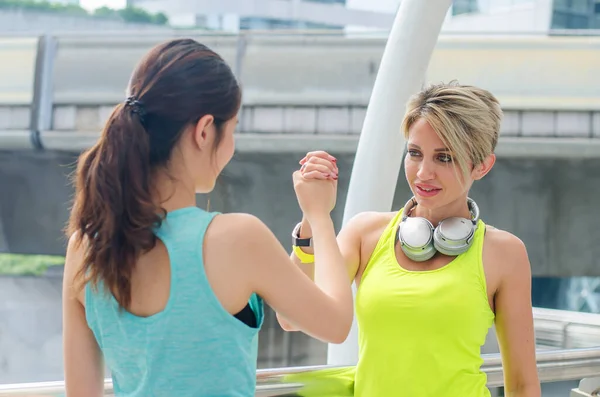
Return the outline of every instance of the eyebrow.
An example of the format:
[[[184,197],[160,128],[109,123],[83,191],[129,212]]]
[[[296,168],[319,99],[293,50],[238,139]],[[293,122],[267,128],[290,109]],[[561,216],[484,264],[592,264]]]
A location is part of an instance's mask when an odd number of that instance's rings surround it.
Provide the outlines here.
[[[446,148],[438,148],[433,151],[437,152],[450,152],[450,149]],[[412,143],[407,146],[412,147],[416,149],[421,150],[421,148],[417,145]]]

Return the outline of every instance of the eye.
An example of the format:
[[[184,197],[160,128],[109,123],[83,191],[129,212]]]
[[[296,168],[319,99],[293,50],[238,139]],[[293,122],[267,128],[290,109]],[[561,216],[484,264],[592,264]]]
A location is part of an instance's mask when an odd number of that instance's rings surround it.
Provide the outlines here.
[[[414,149],[409,149],[408,151],[408,155],[411,157],[415,157],[420,156],[420,152]]]
[[[441,154],[438,156],[438,160],[443,163],[451,163],[452,161],[452,157],[448,154]]]

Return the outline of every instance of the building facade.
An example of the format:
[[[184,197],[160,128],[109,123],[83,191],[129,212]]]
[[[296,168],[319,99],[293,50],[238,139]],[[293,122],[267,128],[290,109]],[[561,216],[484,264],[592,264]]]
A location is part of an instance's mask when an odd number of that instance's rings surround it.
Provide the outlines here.
[[[554,0],[554,5],[552,17],[552,29],[600,29],[600,0]]]
[[[174,25],[196,27],[222,31],[257,30],[314,29],[345,29],[349,31],[387,31],[402,0],[255,0],[251,2],[246,0],[222,0],[217,2],[210,0],[129,0],[130,4],[147,9],[152,12],[165,11]],[[600,0],[454,0],[442,30],[448,32],[475,32],[482,33],[497,32],[548,33],[553,30],[563,30],[600,29]]]

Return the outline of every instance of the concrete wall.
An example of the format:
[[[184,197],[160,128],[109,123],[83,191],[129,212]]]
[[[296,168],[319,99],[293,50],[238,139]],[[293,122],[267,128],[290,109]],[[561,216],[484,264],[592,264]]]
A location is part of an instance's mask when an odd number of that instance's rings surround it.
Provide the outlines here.
[[[62,370],[62,333],[61,286],[62,280],[61,276],[38,277],[0,277],[0,384],[36,381],[51,381],[63,379]]]
[[[322,135],[358,135],[361,131],[366,113],[366,106],[346,105],[330,106],[300,106],[284,105],[244,105],[240,114],[239,132],[248,133]],[[600,111],[539,111],[524,109],[522,110],[505,110],[501,130],[501,140],[505,137],[528,137],[600,138]],[[58,105],[53,108],[53,128],[51,133],[44,132],[40,135],[42,140],[52,133],[61,133],[67,135],[74,133],[86,134],[97,139],[115,105],[94,106],[72,105]],[[29,113],[27,107],[0,107],[0,115],[4,113],[9,117],[5,122],[0,121],[0,126],[7,125],[8,129],[16,129],[27,128]]]
[[[600,212],[597,208],[597,199],[600,195],[600,159],[566,160],[544,160],[504,159],[500,158],[491,174],[473,188],[472,197],[478,202],[484,221],[517,234],[527,244],[535,275],[573,276],[578,275],[597,276],[600,268],[600,249],[597,226],[600,222]],[[64,253],[65,241],[61,231],[68,218],[68,204],[72,192],[68,182],[68,174],[73,170],[70,166],[75,160],[75,155],[55,152],[0,152],[0,185],[2,189],[0,200],[0,218],[4,232],[4,245],[11,252],[60,254]],[[289,231],[301,217],[291,183],[291,175],[303,153],[238,153],[224,172],[215,190],[210,196],[211,208],[225,212],[239,211],[252,213],[261,218],[275,233],[283,244],[289,248]],[[337,226],[341,221],[354,154],[333,152],[341,169],[338,204],[333,214]],[[399,208],[410,196],[403,174],[399,179],[394,208]],[[205,197],[199,197],[199,204],[204,205]]]
[[[553,0],[544,0],[518,1],[507,0],[503,1],[479,1],[480,12],[476,13],[459,15],[448,17],[441,32],[446,33],[458,32],[462,33],[467,32],[506,33],[510,34],[521,33],[532,33],[547,34],[550,29],[553,6]]]
[[[71,155],[65,155],[57,153],[11,152],[0,152],[0,185],[1,189],[0,204],[0,220],[3,224],[5,237],[5,244],[10,252],[64,254],[64,239],[61,232],[68,215],[68,203],[71,192],[67,176],[71,169],[67,166],[76,159]]]
[[[600,253],[597,226],[600,222],[600,213],[597,209],[597,198],[600,194],[600,159],[576,160],[533,160],[499,159],[492,173],[474,187],[472,196],[479,204],[484,221],[517,234],[527,244],[535,275],[553,274],[557,276],[598,275]],[[14,252],[64,254],[65,241],[61,231],[68,217],[68,202],[72,193],[67,180],[76,156],[71,153],[45,152],[0,152],[0,232],[0,248]],[[44,277],[0,277],[0,383],[53,380],[62,379],[61,300],[61,273],[54,273]],[[211,209],[226,212],[240,211],[252,213],[264,220],[285,246],[289,248],[289,232],[301,216],[292,188],[291,175],[303,153],[267,154],[239,153],[225,170],[214,192],[210,194]],[[260,368],[325,363],[326,345],[298,333],[291,334],[280,332],[272,312],[268,311],[265,327],[261,332]],[[338,159],[340,174],[338,204],[333,214],[336,224],[340,224],[354,155],[332,152]],[[402,206],[410,194],[401,174],[394,202],[394,210]],[[198,196],[198,205],[206,209],[207,196]]]

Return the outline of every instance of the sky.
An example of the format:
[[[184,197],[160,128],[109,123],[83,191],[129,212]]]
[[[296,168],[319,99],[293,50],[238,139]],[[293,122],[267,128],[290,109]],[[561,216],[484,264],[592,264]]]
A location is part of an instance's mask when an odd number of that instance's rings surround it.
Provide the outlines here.
[[[126,0],[80,0],[80,5],[85,8],[91,10],[104,6],[112,8],[122,8],[125,6]]]

